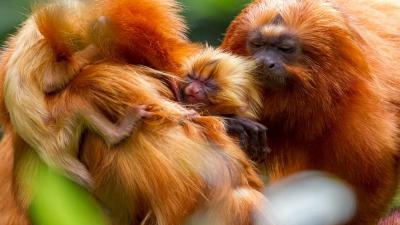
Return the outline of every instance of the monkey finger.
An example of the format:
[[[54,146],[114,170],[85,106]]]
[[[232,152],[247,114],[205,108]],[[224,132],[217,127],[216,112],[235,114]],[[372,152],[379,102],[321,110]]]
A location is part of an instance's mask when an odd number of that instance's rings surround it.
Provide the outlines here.
[[[268,128],[262,124],[257,122],[253,122],[255,125],[259,127],[260,131],[265,132],[265,134],[268,130]]]
[[[250,150],[252,155],[258,155],[260,151],[261,147],[260,145],[259,134],[259,130],[257,126],[256,126],[253,125],[245,127],[247,128],[247,132],[249,135],[249,144]]]
[[[247,133],[246,132],[242,132],[239,134],[240,146],[246,151],[250,148],[248,138],[249,140],[249,137]]]
[[[228,133],[233,134],[235,134],[239,136],[239,141],[240,145],[243,149],[248,150],[249,148],[248,143],[248,135],[246,131],[242,125],[241,124],[228,122],[227,129]]]
[[[200,114],[195,110],[192,109],[188,111],[187,116],[188,119],[194,119],[200,117]]]
[[[265,128],[260,127],[262,128],[259,131],[259,136],[260,146],[263,153],[269,153],[268,150],[269,150],[268,145],[267,133],[267,129],[264,127]]]
[[[267,144],[264,148],[264,151],[268,154],[269,154],[273,151],[272,150]]]
[[[247,131],[250,135],[249,139],[251,144],[248,150],[251,155],[251,158],[255,161],[259,161],[265,159],[266,154],[268,149],[267,144],[267,138],[266,129],[263,125],[259,125],[259,124],[252,121],[243,121],[246,125]]]
[[[254,155],[254,158],[259,159],[265,158],[265,155],[270,152],[270,150],[267,144],[267,128],[263,125],[259,123],[246,118],[237,118],[237,119],[246,129],[249,134],[250,132],[250,136],[251,142],[252,144],[248,150]]]
[[[154,116],[155,114],[152,112],[147,111],[143,111],[142,114],[142,118],[148,119]]]
[[[130,106],[127,111],[127,114],[131,113],[135,113],[140,114],[142,112],[147,110],[147,106],[145,105],[132,105],[134,106]]]

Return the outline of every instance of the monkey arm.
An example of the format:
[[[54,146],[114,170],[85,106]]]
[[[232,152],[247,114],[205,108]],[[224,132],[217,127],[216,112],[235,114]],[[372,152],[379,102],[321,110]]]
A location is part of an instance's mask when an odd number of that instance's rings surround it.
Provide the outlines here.
[[[248,155],[251,159],[255,161],[259,161],[265,159],[265,155],[271,151],[267,143],[267,129],[264,125],[243,117],[237,116],[226,116],[222,118],[224,118],[226,126],[227,131],[231,134],[238,135],[240,142],[241,147],[245,149]]]
[[[120,119],[117,123],[113,123],[104,115],[95,109],[87,109],[82,112],[81,115],[87,124],[89,128],[93,130],[102,137],[108,146],[112,146],[116,145],[122,141],[130,136],[133,130],[141,119],[150,117],[151,113],[146,110],[146,106],[132,106],[128,111],[125,116]]]

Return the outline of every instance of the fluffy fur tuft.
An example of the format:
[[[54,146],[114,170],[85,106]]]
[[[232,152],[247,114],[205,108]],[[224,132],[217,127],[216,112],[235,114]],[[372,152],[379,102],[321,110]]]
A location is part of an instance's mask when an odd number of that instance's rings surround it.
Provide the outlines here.
[[[181,10],[179,3],[171,0],[138,0],[134,1],[126,0],[103,0],[97,2],[97,11],[100,16],[95,23],[92,36],[92,40],[101,49],[105,56],[118,61],[123,61],[132,64],[138,64],[164,71],[177,73],[183,60],[190,55],[197,51],[198,46],[189,42],[186,37],[185,33],[187,29],[183,19],[179,14]]]
[[[37,28],[52,48],[59,60],[65,59],[72,56],[73,53],[83,48],[82,46],[84,43],[83,34],[87,28],[90,19],[85,13],[89,5],[85,5],[83,1],[76,0],[64,0],[60,1],[56,1],[53,3],[33,5],[33,19],[37,27]]]

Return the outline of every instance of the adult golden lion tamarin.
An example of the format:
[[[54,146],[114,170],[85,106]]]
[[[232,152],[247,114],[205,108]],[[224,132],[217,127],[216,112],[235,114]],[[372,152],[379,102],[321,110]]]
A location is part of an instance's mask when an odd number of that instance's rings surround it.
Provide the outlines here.
[[[261,67],[260,72],[264,74],[264,91],[262,121],[269,129],[269,143],[273,153],[269,156],[267,165],[272,181],[283,177],[300,170],[311,169],[325,170],[342,178],[351,184],[358,195],[358,213],[352,224],[376,224],[379,218],[388,206],[397,186],[398,177],[399,123],[400,44],[400,3],[396,1],[383,1],[363,0],[357,1],[329,0],[257,0],[248,6],[231,24],[222,45],[223,49],[240,55],[251,56]]]
[[[13,40],[16,50],[11,54],[5,68],[4,93],[4,100],[15,132],[25,140],[31,147],[35,148],[40,157],[50,166],[60,169],[76,181],[88,187],[91,187],[90,176],[85,167],[77,158],[78,147],[81,134],[85,128],[91,129],[103,137],[107,144],[114,145],[120,142],[130,134],[138,120],[147,115],[145,109],[140,106],[132,106],[124,117],[122,117],[114,124],[99,111],[96,106],[87,101],[73,102],[63,102],[72,106],[68,112],[53,118],[47,108],[45,97],[62,89],[79,73],[82,68],[95,59],[97,53],[96,47],[90,45],[82,50],[74,52],[73,44],[71,40],[79,29],[75,27],[80,23],[70,21],[81,19],[72,15],[76,7],[70,7],[65,4],[58,3],[47,5],[35,10],[32,16],[27,20]],[[70,16],[66,22],[66,15]]]

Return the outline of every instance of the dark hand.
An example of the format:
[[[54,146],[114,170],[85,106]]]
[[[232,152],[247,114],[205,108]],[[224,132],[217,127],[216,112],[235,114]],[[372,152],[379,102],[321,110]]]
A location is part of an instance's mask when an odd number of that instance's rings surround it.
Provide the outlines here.
[[[234,117],[224,117],[226,124],[228,133],[231,134],[238,135],[240,142],[241,147],[245,149],[249,157],[253,160],[257,162],[264,161],[266,154],[270,153],[270,149],[267,143],[267,128],[261,124],[246,118],[242,117],[232,116]]]

